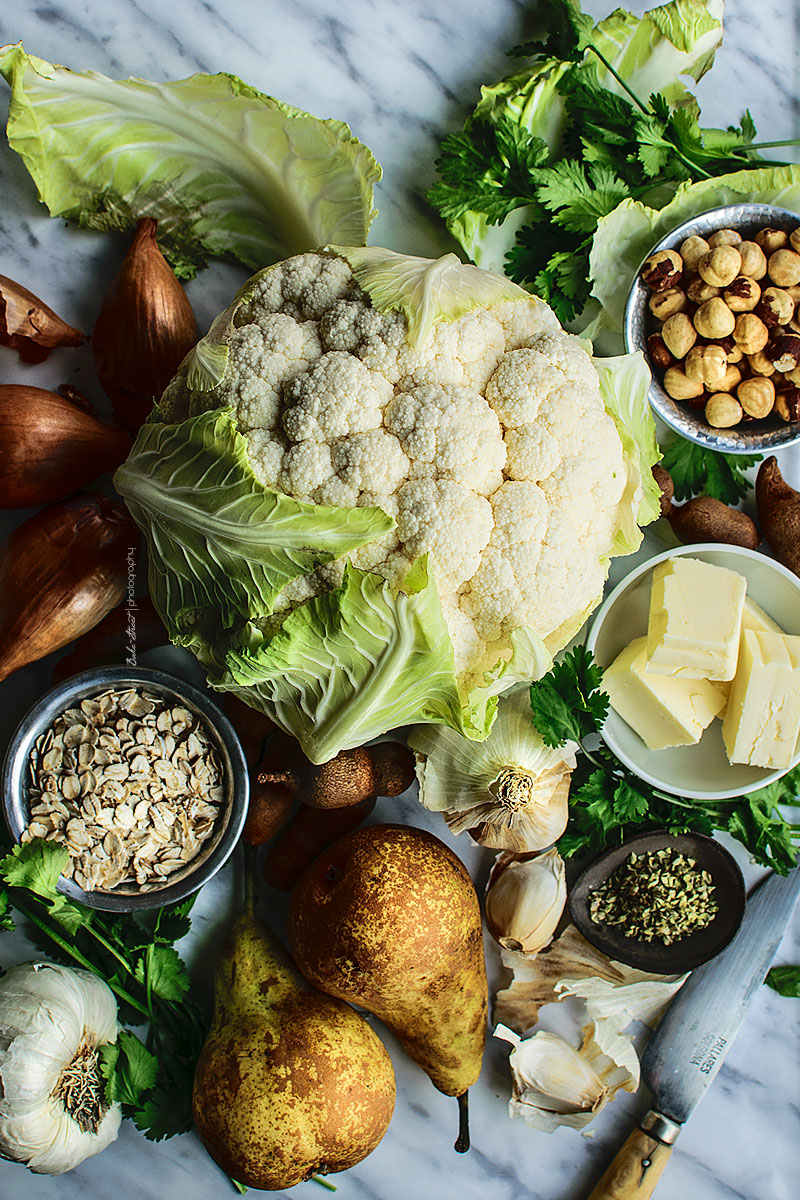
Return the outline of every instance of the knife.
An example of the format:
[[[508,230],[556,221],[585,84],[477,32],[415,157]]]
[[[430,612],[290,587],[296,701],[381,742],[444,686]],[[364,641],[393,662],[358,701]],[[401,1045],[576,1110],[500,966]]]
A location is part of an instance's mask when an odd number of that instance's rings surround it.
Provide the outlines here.
[[[647,1200],[652,1194],[682,1127],[716,1075],[756,993],[763,982],[800,892],[800,866],[784,877],[772,873],[750,894],[742,924],[729,946],[712,961],[694,970],[669,1006],[642,1057],[641,1076],[652,1095],[653,1105],[630,1135],[587,1200]]]

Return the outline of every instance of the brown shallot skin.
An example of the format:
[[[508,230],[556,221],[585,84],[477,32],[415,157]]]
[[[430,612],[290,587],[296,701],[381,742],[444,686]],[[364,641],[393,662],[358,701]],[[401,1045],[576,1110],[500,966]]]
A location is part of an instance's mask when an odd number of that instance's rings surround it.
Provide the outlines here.
[[[139,531],[124,508],[103,496],[83,494],[49,506],[20,525],[0,552],[0,680],[85,634],[121,602],[126,591],[129,552],[135,554],[139,545]]]
[[[22,361],[31,364],[39,363],[46,359],[54,348],[61,346],[78,347],[88,339],[83,332],[69,325],[31,291],[8,277],[0,274],[0,343],[17,351]]]
[[[129,454],[132,444],[130,436],[120,426],[104,424],[93,413],[88,403],[73,390],[66,390],[66,395],[31,386],[10,384],[0,386],[0,459],[3,465],[0,475],[0,508],[21,508],[51,503],[81,489],[99,476],[118,467]]]
[[[156,220],[144,217],[139,222],[129,251],[115,280],[105,295],[93,332],[92,345],[99,382],[111,401],[121,423],[132,433],[136,433],[176,371],[181,361],[197,340],[197,329],[193,311],[183,288],[156,243]]]

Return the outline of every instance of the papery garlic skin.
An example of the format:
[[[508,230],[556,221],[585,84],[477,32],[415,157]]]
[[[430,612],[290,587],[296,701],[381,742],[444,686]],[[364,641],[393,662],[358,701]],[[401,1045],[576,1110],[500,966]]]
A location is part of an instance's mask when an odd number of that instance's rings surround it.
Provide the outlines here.
[[[534,954],[549,945],[563,913],[567,897],[565,863],[554,848],[531,859],[515,860],[506,855],[499,855],[490,877],[486,895],[486,911],[487,925],[494,938],[505,948],[527,954]]]
[[[517,853],[536,851],[553,845],[563,832],[568,821],[568,794],[577,746],[571,742],[557,748],[547,747],[533,724],[527,687],[499,698],[497,716],[486,741],[473,742],[445,726],[415,726],[409,737],[409,744],[416,753],[420,800],[426,808],[442,812],[454,834],[467,830],[482,845]]]
[[[25,963],[11,968],[0,980],[0,1153],[38,1173],[61,1174],[100,1151],[117,1138],[122,1115],[120,1105],[102,1106],[94,1131],[82,1128],[56,1096],[65,1069],[74,1062],[82,1046],[90,1050],[116,1040],[118,1029],[116,1000],[107,985],[91,973],[47,963]]]

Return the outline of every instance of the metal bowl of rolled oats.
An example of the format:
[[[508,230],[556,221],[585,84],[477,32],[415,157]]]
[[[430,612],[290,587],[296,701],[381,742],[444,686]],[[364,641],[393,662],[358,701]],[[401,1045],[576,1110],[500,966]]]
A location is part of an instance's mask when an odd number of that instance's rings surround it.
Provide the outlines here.
[[[66,847],[71,858],[58,887],[69,898],[102,910],[127,911],[176,903],[206,883],[232,854],[246,818],[249,780],[242,748],[229,720],[206,694],[171,674],[144,668],[108,667],[75,676],[49,691],[25,716],[10,742],[3,769],[3,803],[6,822],[14,839],[23,842],[45,837]]]

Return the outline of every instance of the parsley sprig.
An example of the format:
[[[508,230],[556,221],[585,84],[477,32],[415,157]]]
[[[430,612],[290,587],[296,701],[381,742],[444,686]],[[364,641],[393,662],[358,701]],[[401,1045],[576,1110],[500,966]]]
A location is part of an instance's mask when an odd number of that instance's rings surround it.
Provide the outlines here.
[[[117,1042],[103,1048],[101,1059],[109,1101],[121,1101],[123,1111],[148,1138],[158,1141],[190,1129],[193,1070],[205,1037],[206,1023],[203,1011],[187,997],[190,983],[186,968],[173,944],[189,932],[193,896],[174,906],[112,916],[72,901],[57,891],[57,882],[68,861],[68,850],[54,842],[38,839],[12,848],[0,862],[0,928],[14,929],[13,909],[32,924],[34,936],[52,957],[81,967],[101,977],[118,997],[121,1023],[144,1028],[142,1039],[130,1030],[121,1030]]]
[[[661,465],[668,471],[673,481],[675,499],[684,500],[701,493],[714,497],[730,505],[735,505],[748,494],[752,485],[744,472],[763,460],[761,455],[734,455],[717,452],[677,436],[665,448]]]
[[[550,34],[512,49],[511,56],[531,58],[556,70],[555,58],[569,64],[554,83],[564,102],[566,122],[558,158],[553,159],[548,144],[503,111],[468,120],[464,130],[444,138],[436,165],[441,179],[428,191],[428,199],[449,222],[470,211],[482,213],[490,225],[501,223],[513,210],[526,209],[515,243],[507,257],[507,274],[549,302],[563,324],[573,319],[584,307],[590,294],[589,253],[598,222],[627,198],[651,200],[672,192],[682,182],[706,179],[739,169],[784,165],[761,157],[757,151],[794,142],[755,143],[756,130],[749,112],[727,129],[701,128],[694,107],[672,107],[663,93],[639,98],[593,42],[594,22],[569,0],[549,0]],[[612,92],[598,81],[597,62],[610,73],[625,94]]]
[[[601,689],[602,673],[589,650],[579,644],[530,688],[532,718],[546,745],[558,746],[569,740],[579,741],[581,748],[570,791],[570,820],[557,848],[563,856],[598,852],[640,828],[667,828],[671,833],[726,831],[745,846],[757,862],[784,875],[796,865],[799,824],[787,822],[780,807],[800,805],[800,766],[776,781],[745,796],[716,801],[689,800],[656,789],[629,771],[599,737],[608,708],[608,696]]]

